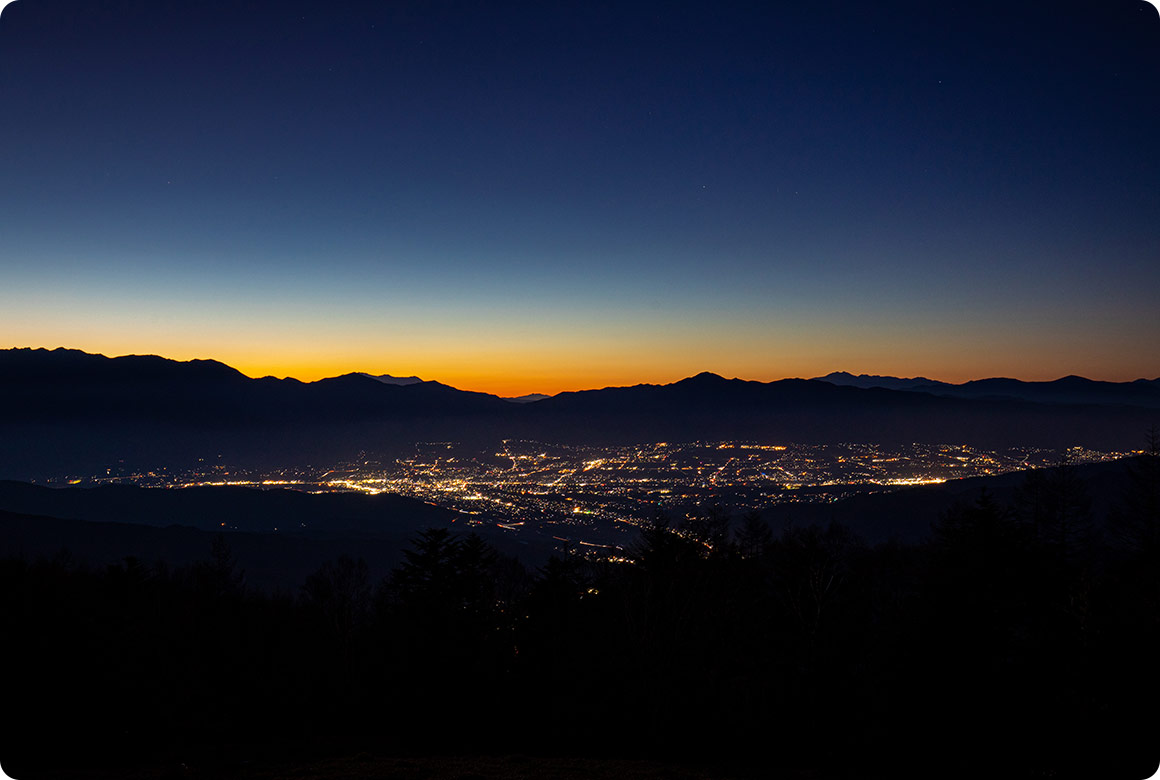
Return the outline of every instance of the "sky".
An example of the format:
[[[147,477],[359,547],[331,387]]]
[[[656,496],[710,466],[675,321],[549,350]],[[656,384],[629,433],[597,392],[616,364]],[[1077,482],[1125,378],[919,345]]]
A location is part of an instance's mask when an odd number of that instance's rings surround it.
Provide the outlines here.
[[[306,381],[353,371],[410,375],[503,395],[673,381],[704,371],[763,381],[844,371],[963,381],[995,375],[1041,381],[1071,374],[1116,381],[1160,377],[1160,15],[1144,0],[1077,2],[600,2],[286,1],[15,0],[0,13],[0,346],[69,347],[100,353],[219,359],[252,376],[293,376]]]

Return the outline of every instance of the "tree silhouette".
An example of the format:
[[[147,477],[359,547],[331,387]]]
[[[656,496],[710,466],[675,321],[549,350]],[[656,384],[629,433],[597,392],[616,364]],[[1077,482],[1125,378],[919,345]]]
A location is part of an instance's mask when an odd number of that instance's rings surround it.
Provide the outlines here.
[[[740,555],[746,559],[759,559],[767,555],[774,539],[773,534],[769,526],[761,517],[760,513],[753,511],[745,514],[742,519],[742,525],[737,531],[737,545]]]
[[[1160,431],[1154,426],[1149,429],[1147,436],[1147,448],[1142,456],[1134,460],[1129,467],[1129,485],[1121,500],[1113,509],[1109,521],[1113,536],[1121,545],[1142,555],[1146,561],[1155,562],[1160,560]]]
[[[211,553],[209,562],[201,565],[198,569],[198,576],[207,592],[218,597],[241,595],[244,591],[245,583],[245,571],[237,569],[237,561],[224,534],[216,533],[211,543]]]
[[[393,589],[402,600],[415,606],[438,605],[447,600],[454,577],[456,561],[460,545],[447,528],[431,528],[422,530],[412,541],[411,547],[404,551],[404,562],[392,572],[391,581]]]
[[[1078,564],[1092,549],[1093,520],[1090,495],[1074,464],[1065,456],[1056,466],[1051,468],[1046,479],[1046,512],[1038,527],[1038,538],[1049,554],[1062,564]]]
[[[837,523],[832,523],[823,530],[816,526],[786,528],[781,537],[770,546],[773,591],[786,610],[793,616],[808,645],[812,646],[825,614],[840,595],[848,581],[850,556],[859,543],[847,528]]]
[[[305,602],[320,613],[323,621],[336,641],[344,669],[350,670],[356,638],[365,625],[368,617],[372,593],[366,561],[362,558],[354,559],[347,555],[342,555],[334,560],[328,560],[314,573],[307,577],[302,591]]]

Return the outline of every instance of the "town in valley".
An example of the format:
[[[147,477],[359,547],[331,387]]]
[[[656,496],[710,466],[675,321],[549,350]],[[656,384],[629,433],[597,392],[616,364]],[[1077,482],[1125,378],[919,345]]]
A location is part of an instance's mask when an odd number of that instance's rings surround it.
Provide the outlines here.
[[[787,502],[834,502],[850,496],[1050,466],[1114,460],[1132,454],[1075,447],[1067,449],[1026,448],[992,451],[964,445],[784,444],[731,441],[674,443],[656,442],[631,446],[582,446],[509,439],[485,453],[454,442],[418,442],[410,455],[387,460],[365,456],[346,463],[258,472],[206,458],[195,470],[124,471],[109,467],[104,474],[50,480],[49,485],[131,484],[156,488],[227,486],[324,492],[396,493],[456,512],[465,532],[484,526],[519,539],[550,541],[557,549],[611,555],[631,545],[641,526],[662,515],[677,519],[708,510],[736,517]]]

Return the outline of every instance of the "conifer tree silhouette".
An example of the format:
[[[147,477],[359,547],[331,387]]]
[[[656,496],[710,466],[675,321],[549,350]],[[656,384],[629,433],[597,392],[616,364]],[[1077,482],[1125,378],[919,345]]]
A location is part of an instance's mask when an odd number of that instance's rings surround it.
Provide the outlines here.
[[[303,596],[308,603],[317,609],[337,642],[344,667],[349,668],[357,635],[366,626],[371,600],[371,589],[367,564],[364,559],[341,555],[336,559],[327,561],[314,573],[307,578],[303,588]]]
[[[760,559],[767,555],[774,538],[770,527],[761,517],[760,513],[753,511],[745,514],[742,519],[742,524],[737,533],[737,547],[742,558],[749,559]]]
[[[1121,499],[1113,508],[1109,521],[1113,537],[1120,545],[1138,553],[1146,560],[1154,563],[1160,560],[1160,430],[1154,425],[1147,431],[1145,452],[1129,466],[1129,486]]]

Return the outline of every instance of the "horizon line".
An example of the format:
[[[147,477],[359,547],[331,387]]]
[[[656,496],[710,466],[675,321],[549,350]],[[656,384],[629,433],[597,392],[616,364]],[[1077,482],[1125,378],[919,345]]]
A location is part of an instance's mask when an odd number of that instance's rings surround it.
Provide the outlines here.
[[[666,386],[707,374],[730,381],[734,380],[767,384],[786,380],[825,381],[828,376],[843,374],[855,378],[877,378],[901,381],[927,381],[955,386],[976,382],[994,380],[1007,380],[1028,383],[1050,383],[1070,378],[1115,384],[1129,384],[1140,381],[1151,382],[1160,380],[1160,376],[1153,378],[1143,375],[1127,380],[1097,379],[1073,372],[1048,379],[1030,379],[1001,375],[993,375],[956,382],[918,374],[907,376],[849,371],[840,369],[815,376],[785,376],[767,379],[756,379],[733,376],[710,370],[697,371],[666,381],[641,381],[630,384],[595,385],[561,390],[551,393],[537,391],[504,393],[460,387],[438,379],[427,379],[416,374],[366,371],[357,369],[305,379],[289,374],[251,373],[219,358],[195,357],[186,359],[174,358],[151,352],[133,352],[117,355],[109,355],[102,352],[90,352],[76,347],[12,346],[0,351],[17,351],[74,352],[111,360],[129,357],[155,358],[177,363],[212,362],[225,366],[252,380],[271,378],[279,380],[291,379],[306,384],[351,375],[363,375],[373,379],[383,376],[402,379],[417,378],[421,382],[433,382],[465,392],[477,392],[505,399],[521,398],[532,395],[551,397],[564,393],[633,387],[643,385]]]

